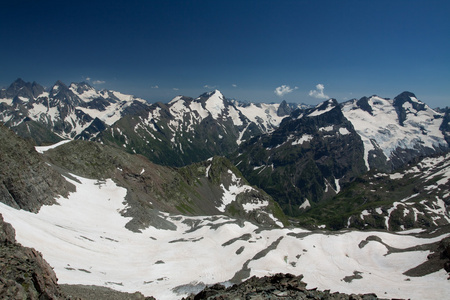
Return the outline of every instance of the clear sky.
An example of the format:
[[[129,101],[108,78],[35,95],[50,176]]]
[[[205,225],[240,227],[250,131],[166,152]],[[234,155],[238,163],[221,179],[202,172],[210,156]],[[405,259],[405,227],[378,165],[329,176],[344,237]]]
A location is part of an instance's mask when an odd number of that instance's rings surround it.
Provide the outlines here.
[[[328,96],[340,101],[374,95],[392,98],[406,90],[415,93],[417,97],[433,107],[450,106],[450,1],[418,0],[326,1],[318,0],[236,1],[232,0],[176,1],[169,0],[63,1],[8,0],[2,2],[0,13],[0,86],[5,88],[18,77],[50,87],[59,79],[66,83],[86,81],[98,89],[107,88],[135,95],[151,101],[167,102],[179,94],[193,97],[217,88],[227,97],[258,102],[278,102],[284,99],[290,102],[318,103]]]

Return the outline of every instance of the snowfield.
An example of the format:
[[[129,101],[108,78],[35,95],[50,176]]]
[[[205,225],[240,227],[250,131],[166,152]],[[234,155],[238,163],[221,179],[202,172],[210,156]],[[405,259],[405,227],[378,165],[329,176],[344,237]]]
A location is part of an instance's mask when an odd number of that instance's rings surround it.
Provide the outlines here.
[[[406,118],[403,125],[400,124],[396,109],[393,105],[393,100],[384,99],[377,96],[373,96],[367,101],[373,111],[370,113],[358,108],[356,100],[346,102],[342,108],[344,116],[352,123],[356,131],[360,136],[364,144],[366,168],[370,169],[368,158],[370,150],[375,150],[377,147],[382,150],[386,158],[390,159],[397,148],[410,149],[418,149],[425,147],[432,149],[437,149],[441,147],[447,147],[447,143],[443,134],[439,128],[442,123],[441,114],[433,110],[429,107],[425,105],[426,110],[416,111],[409,102],[403,103],[403,107],[406,111]],[[414,97],[409,98],[415,102],[420,102]]]
[[[130,220],[120,214],[126,207],[125,199],[126,190],[118,186],[111,180],[99,181],[75,176],[71,181],[78,190],[65,198],[57,198],[59,205],[43,206],[37,214],[15,209],[0,203],[0,212],[6,221],[14,225],[18,242],[25,246],[36,248],[55,270],[60,283],[98,285],[128,292],[139,291],[148,296],[152,295],[159,299],[179,299],[195,288],[200,289],[206,284],[221,282],[228,283],[233,279],[244,279],[254,275],[261,276],[283,272],[303,275],[308,287],[348,293],[375,293],[382,298],[443,299],[449,296],[450,287],[445,270],[422,277],[409,277],[401,274],[427,260],[428,251],[388,252],[386,245],[398,249],[404,249],[441,240],[444,236],[426,239],[416,237],[413,232],[399,234],[376,231],[369,232],[347,231],[338,232],[312,231],[301,229],[282,229],[264,230],[248,222],[240,222],[224,216],[190,217],[160,213],[163,217],[176,225],[177,229],[172,231],[150,227],[138,233],[127,230],[124,225]],[[349,281],[348,277],[358,273],[362,278]],[[373,239],[377,236],[383,243]]]

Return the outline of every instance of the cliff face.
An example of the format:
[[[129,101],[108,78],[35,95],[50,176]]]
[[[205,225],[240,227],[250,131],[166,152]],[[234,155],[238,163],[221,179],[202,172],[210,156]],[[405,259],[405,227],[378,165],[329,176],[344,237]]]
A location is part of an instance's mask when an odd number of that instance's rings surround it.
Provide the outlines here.
[[[0,124],[0,164],[0,201],[8,205],[17,209],[22,209],[33,212],[37,212],[42,205],[47,205],[55,203],[54,198],[59,195],[66,195],[73,187],[62,176],[46,163],[35,150],[32,144],[18,137],[8,128]]]
[[[55,273],[48,263],[45,261],[40,253],[34,249],[21,246],[15,240],[15,232],[13,228],[9,223],[5,223],[0,213],[0,299],[66,299],[60,290]]]

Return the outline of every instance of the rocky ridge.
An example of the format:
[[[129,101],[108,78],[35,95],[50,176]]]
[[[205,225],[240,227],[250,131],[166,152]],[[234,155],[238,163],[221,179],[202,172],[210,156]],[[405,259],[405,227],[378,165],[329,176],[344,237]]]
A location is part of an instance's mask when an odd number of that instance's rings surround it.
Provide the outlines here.
[[[217,284],[206,288],[200,292],[183,299],[188,300],[198,300],[203,299],[207,300],[230,299],[285,299],[289,300],[306,299],[355,300],[369,300],[380,299],[374,294],[352,294],[350,295],[336,292],[332,293],[329,291],[320,291],[316,289],[307,289],[305,283],[301,281],[304,276],[295,276],[291,274],[285,274],[279,273],[272,276],[266,276],[259,278],[254,276],[244,282],[227,288],[221,284]]]
[[[230,216],[243,218],[261,225],[274,226],[283,226],[282,223],[287,224],[287,220],[277,204],[264,191],[250,186],[237,169],[225,158],[215,157],[203,162],[176,169],[154,164],[141,155],[133,155],[116,148],[87,141],[74,141],[44,152],[44,157],[52,164],[60,167],[62,172],[71,173],[88,178],[93,178],[101,180],[111,178],[118,184],[127,189],[126,199],[128,207],[122,214],[133,218],[126,227],[135,231],[146,228],[150,225],[159,228],[174,229],[173,225],[158,214],[161,212],[189,215],[213,215],[224,214]],[[237,187],[239,191],[230,194],[231,187]],[[255,207],[244,209],[253,203]]]
[[[396,231],[400,231],[415,228],[436,228],[450,223],[450,214],[449,210],[450,200],[450,155],[448,154],[418,159],[393,173],[387,173],[372,171],[365,174],[343,187],[340,193],[332,199],[309,209],[300,218],[300,225],[305,227],[322,225],[329,229],[337,230],[345,228],[356,228],[362,230],[375,228]]]
[[[14,208],[27,210],[33,212],[37,212],[42,205],[48,205],[56,203],[55,198],[60,195],[66,195],[75,188],[65,180],[61,175],[45,162],[39,154],[35,150],[33,144],[17,137],[11,130],[2,124],[0,124],[0,195],[0,201]]]
[[[59,80],[47,91],[39,84],[26,82],[19,78],[6,89],[0,90],[0,120],[22,137],[31,138],[38,144],[53,143],[67,138],[72,139],[79,135],[86,135],[83,131],[89,127],[96,118],[105,125],[113,123],[128,113],[133,113],[139,110],[147,101],[131,96],[112,91],[97,91],[85,82],[68,86]]]
[[[43,258],[39,252],[31,248],[23,247],[15,242],[15,232],[11,225],[4,222],[0,213],[0,298],[5,299],[56,299],[67,299],[58,286],[56,276],[52,268]]]
[[[131,153],[138,153],[145,156],[155,163],[172,166],[183,166],[204,160],[216,155],[224,156],[236,150],[239,144],[254,136],[273,131],[290,111],[288,104],[252,104],[242,105],[236,102],[226,99],[220,91],[215,91],[203,94],[196,99],[179,95],[166,104],[160,103],[153,104],[135,114],[126,116],[96,136],[93,140],[122,148]]]
[[[417,158],[448,153],[450,147],[446,140],[448,123],[445,113],[430,108],[411,93],[404,92],[392,100],[375,96],[353,100],[340,104],[335,99],[328,100],[310,109],[294,111],[289,117],[285,118],[278,128],[272,132],[252,139],[240,145],[238,151],[231,155],[231,159],[249,181],[268,192],[282,207],[285,213],[291,216],[298,216],[308,208],[330,199],[339,193],[344,186],[370,170],[377,170],[388,173],[404,166]]]
[[[251,139],[249,142],[242,144],[238,151],[233,155],[232,160],[248,180],[266,191],[280,204],[286,214],[292,216],[297,216],[301,214],[302,210],[310,205],[331,197],[338,193],[341,185],[352,180],[366,171],[363,158],[364,149],[362,141],[355,131],[353,126],[344,116],[336,100],[330,100],[315,108],[304,111],[298,110],[280,124],[280,127],[270,134]]]

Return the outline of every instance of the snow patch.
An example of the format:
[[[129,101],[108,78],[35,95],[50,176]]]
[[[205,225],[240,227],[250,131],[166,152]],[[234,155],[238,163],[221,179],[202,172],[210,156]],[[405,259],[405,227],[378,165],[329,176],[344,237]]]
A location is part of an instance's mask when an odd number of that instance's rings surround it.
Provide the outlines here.
[[[55,148],[67,143],[71,141],[72,140],[64,140],[49,146],[35,146],[35,150],[39,153],[43,154],[44,152]]]
[[[413,250],[405,252],[390,253],[385,245],[372,239],[363,247],[358,246],[370,237],[375,236],[391,247],[401,250],[442,240],[446,235],[431,238],[415,237],[412,231],[399,234],[376,231],[349,231],[326,233],[311,232],[300,228],[264,229],[248,222],[239,223],[233,219],[222,216],[198,217],[174,216],[164,213],[159,215],[176,225],[176,230],[163,230],[150,227],[139,233],[129,231],[124,226],[130,219],[122,216],[121,212],[126,208],[125,202],[126,191],[109,179],[102,181],[86,179],[73,175],[78,181],[71,181],[77,189],[66,198],[57,198],[59,205],[43,206],[37,214],[14,209],[0,202],[0,210],[6,222],[11,223],[16,230],[17,241],[25,246],[37,248],[54,269],[60,284],[81,284],[105,286],[127,292],[139,291],[148,296],[152,295],[159,299],[179,299],[187,294],[183,292],[176,293],[174,288],[196,282],[211,284],[228,281],[246,265],[250,271],[249,276],[260,276],[271,275],[279,272],[297,275],[303,274],[308,288],[328,289],[345,293],[375,293],[386,298],[444,299],[448,296],[447,273],[443,270],[421,277],[406,277],[403,273],[427,260],[428,251]],[[343,284],[342,279],[356,270],[360,271],[362,278]],[[255,260],[255,255],[277,241],[277,246]],[[236,251],[242,247],[246,249],[237,256]],[[248,241],[238,238],[248,234]],[[154,264],[162,260],[165,264]],[[216,264],[219,260],[227,263]]]
[[[310,203],[308,199],[307,199],[298,207],[301,209],[306,209],[310,207],[311,207]]]

